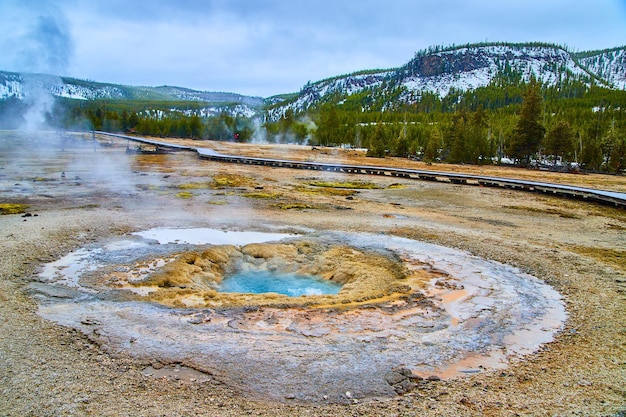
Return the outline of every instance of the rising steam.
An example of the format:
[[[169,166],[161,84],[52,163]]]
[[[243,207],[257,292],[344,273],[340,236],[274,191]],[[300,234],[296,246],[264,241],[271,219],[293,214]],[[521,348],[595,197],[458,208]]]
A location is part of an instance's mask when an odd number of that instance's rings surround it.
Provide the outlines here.
[[[55,100],[48,87],[63,82],[56,76],[43,74],[64,74],[74,51],[74,46],[68,22],[61,10],[53,1],[39,0],[3,0],[0,4],[0,45],[2,52],[0,56],[0,69],[16,72],[20,73],[24,87],[21,96],[27,108],[21,128],[28,130],[40,130],[46,128],[46,115],[50,113]]]

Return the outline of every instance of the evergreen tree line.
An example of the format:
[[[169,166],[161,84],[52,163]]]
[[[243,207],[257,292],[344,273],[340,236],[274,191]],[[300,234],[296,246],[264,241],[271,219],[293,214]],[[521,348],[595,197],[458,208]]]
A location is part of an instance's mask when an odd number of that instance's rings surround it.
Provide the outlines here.
[[[74,106],[67,102],[56,107],[58,114],[50,116],[50,125],[58,128],[86,130],[97,130],[113,132],[135,133],[140,135],[160,137],[174,137],[196,139],[201,139],[250,141],[254,132],[254,122],[244,117],[232,116],[226,112],[210,117],[202,117],[195,110],[178,111],[155,109],[136,111],[128,110],[117,105],[110,105],[100,102],[95,102],[88,106]]]
[[[576,162],[588,170],[611,172],[622,172],[626,167],[626,92],[586,86],[576,80],[562,83],[558,88],[543,88],[535,79],[527,84],[520,80],[513,85],[499,85],[497,79],[492,85],[470,92],[451,92],[444,100],[429,92],[413,98],[412,102],[386,110],[378,106],[377,99],[367,92],[358,93],[334,103],[331,98],[305,115],[314,121],[312,125],[290,112],[278,121],[265,124],[271,128],[279,130],[284,137],[297,130],[299,137],[308,137],[311,145],[326,146],[344,145],[367,148],[368,155],[376,157],[395,156],[453,163],[488,164],[509,161],[522,166]],[[368,102],[377,109],[363,111]],[[306,131],[308,125],[315,128]]]

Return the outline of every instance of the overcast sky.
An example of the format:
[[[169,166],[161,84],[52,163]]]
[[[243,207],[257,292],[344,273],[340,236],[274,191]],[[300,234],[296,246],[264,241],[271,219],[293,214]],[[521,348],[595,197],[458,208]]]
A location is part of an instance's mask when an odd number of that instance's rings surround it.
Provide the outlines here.
[[[435,45],[461,44],[486,41],[526,42],[535,41],[557,43],[575,50],[605,49],[626,44],[626,0],[499,0],[318,0],[312,1],[284,0],[0,0],[0,70],[50,73],[103,82],[148,86],[173,85],[201,90],[230,92],[267,97],[272,95],[297,91],[307,82],[365,69],[398,67],[411,59],[416,51]]]

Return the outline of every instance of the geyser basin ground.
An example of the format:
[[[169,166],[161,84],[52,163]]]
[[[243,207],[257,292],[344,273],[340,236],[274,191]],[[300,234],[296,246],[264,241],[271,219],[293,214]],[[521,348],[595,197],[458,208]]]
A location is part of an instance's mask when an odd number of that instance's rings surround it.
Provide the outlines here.
[[[199,162],[196,155],[181,153],[165,155],[126,155],[126,141],[113,146],[84,149],[68,148],[58,154],[60,165],[55,165],[26,145],[20,157],[8,152],[1,154],[0,181],[5,203],[29,204],[29,212],[40,216],[0,215],[2,263],[0,269],[0,335],[0,376],[3,398],[0,404],[0,415],[131,415],[139,413],[146,416],[181,415],[204,415],[223,416],[260,415],[276,417],[323,415],[342,417],[358,415],[386,416],[565,415],[571,414],[616,416],[624,411],[626,336],[624,332],[626,221],[623,211],[581,202],[484,187],[467,187],[383,177],[368,178],[383,188],[353,194],[353,198],[301,191],[311,181],[360,181],[364,177],[310,173],[281,169]],[[564,329],[536,353],[511,362],[506,369],[436,382],[423,382],[412,392],[383,401],[362,401],[350,406],[261,401],[212,380],[193,375],[195,382],[182,381],[189,374],[173,364],[151,372],[151,361],[108,353],[76,331],[36,316],[37,306],[23,292],[24,285],[38,278],[38,268],[77,249],[136,231],[166,225],[174,227],[213,227],[225,230],[256,230],[269,222],[280,226],[276,231],[311,229],[379,233],[442,244],[521,268],[553,286],[565,299],[568,315]],[[453,169],[485,175],[517,177],[624,191],[625,176],[571,175],[493,167],[426,165],[403,158],[385,158],[374,163],[436,170]],[[291,158],[295,151],[305,160],[361,164],[372,162],[372,158],[352,158],[353,151],[301,148],[254,145],[244,147],[247,155]],[[115,193],[106,181],[89,181],[88,171],[74,172],[71,161],[82,161],[91,168],[105,156],[128,160],[129,169],[117,177],[134,186],[132,193]],[[211,180],[228,172],[255,179],[245,190],[193,190],[193,199],[177,198],[177,185]],[[278,202],[304,202],[316,208],[283,210],[272,199],[250,199],[240,195],[260,187],[283,196]],[[224,153],[239,153],[242,145],[212,142],[206,145]],[[60,296],[69,293],[64,286],[45,286]],[[404,188],[388,188],[389,183],[402,183]],[[125,292],[108,290],[122,298]],[[170,379],[160,378],[169,369]]]
[[[230,386],[256,396],[278,400],[323,401],[343,402],[352,399],[395,395],[397,388],[388,377],[391,370],[400,367],[410,369],[414,375],[454,376],[505,366],[510,358],[535,351],[561,328],[566,313],[558,294],[543,282],[510,266],[482,259],[457,250],[398,237],[362,233],[250,234],[192,229],[156,229],[115,241],[87,246],[47,265],[33,289],[41,299],[40,316],[83,331],[113,352],[123,351],[148,362],[181,363],[207,373]],[[292,297],[276,294],[228,294],[217,291],[224,272],[253,267],[259,270],[306,273],[343,284],[338,294]],[[199,234],[201,239],[188,239]]]

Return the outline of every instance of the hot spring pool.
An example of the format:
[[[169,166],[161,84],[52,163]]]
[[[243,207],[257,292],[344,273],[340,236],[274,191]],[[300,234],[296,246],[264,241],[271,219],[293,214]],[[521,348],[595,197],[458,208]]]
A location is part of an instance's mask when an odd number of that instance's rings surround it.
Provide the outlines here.
[[[307,275],[289,274],[284,274],[268,271],[243,271],[226,277],[222,282],[219,289],[221,292],[232,293],[250,293],[255,294],[272,293],[276,293],[294,297],[306,295],[321,295],[325,294],[336,295],[341,290],[341,285],[312,276]]]
[[[39,314],[45,318],[83,332],[111,351],[126,352],[145,362],[183,363],[245,393],[277,401],[294,399],[305,402],[346,402],[346,391],[354,398],[374,398],[394,396],[397,392],[384,375],[400,366],[419,376],[455,377],[506,367],[511,359],[535,352],[561,330],[567,316],[561,296],[543,281],[516,268],[455,249],[395,236],[347,232],[313,231],[295,236],[289,234],[160,228],[101,242],[94,242],[44,266],[39,282],[31,284],[30,291],[40,299]],[[395,265],[404,273],[394,274]]]

